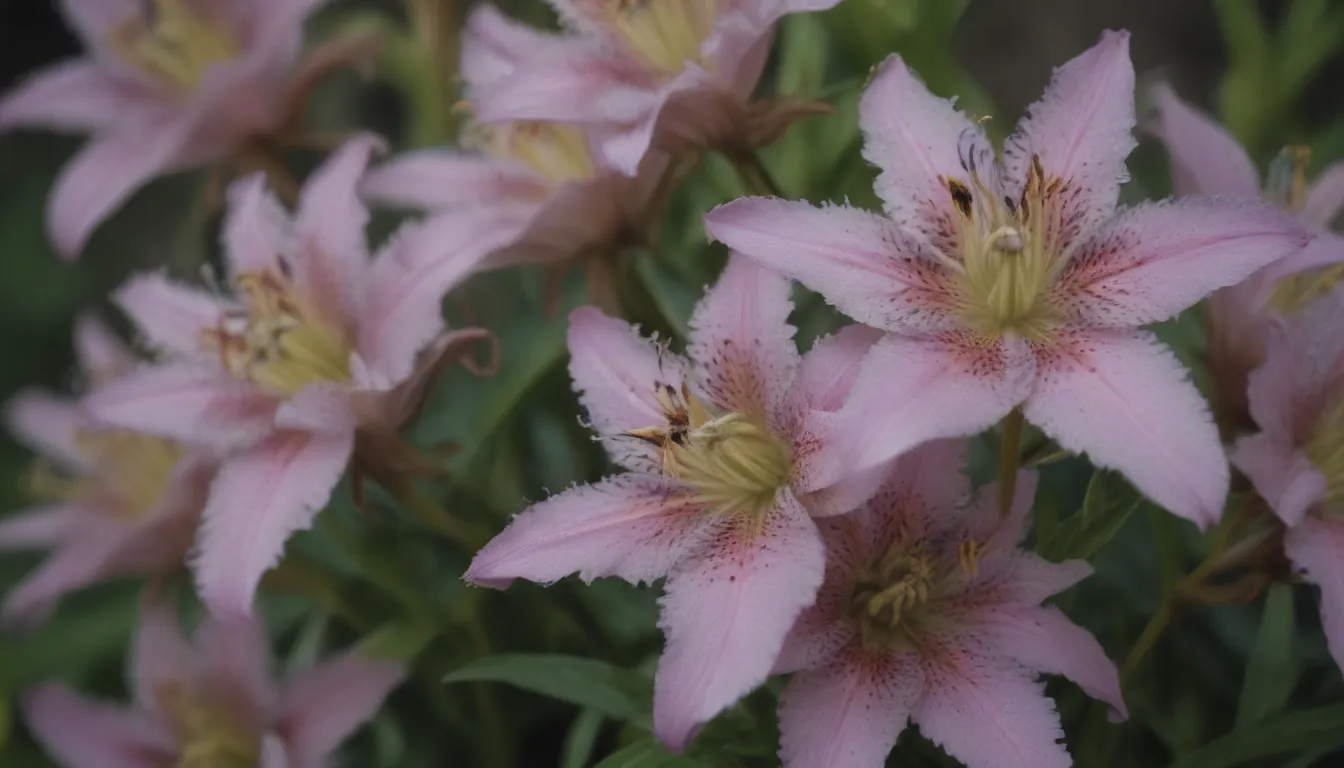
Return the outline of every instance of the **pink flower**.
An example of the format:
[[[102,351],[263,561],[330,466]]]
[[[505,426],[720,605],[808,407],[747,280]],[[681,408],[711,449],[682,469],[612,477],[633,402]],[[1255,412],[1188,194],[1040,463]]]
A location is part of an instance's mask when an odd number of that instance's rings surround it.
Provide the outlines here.
[[[1344,394],[1339,385],[1344,369],[1344,289],[1336,289],[1290,317],[1275,319],[1268,328],[1265,363],[1250,374],[1249,393],[1250,413],[1261,432],[1238,439],[1231,453],[1232,463],[1246,475],[1288,529],[1283,543],[1288,556],[1322,592],[1321,617],[1333,658],[1344,669],[1344,508]]]
[[[1327,231],[1344,208],[1344,162],[1329,167],[1312,186],[1306,185],[1305,168],[1309,152],[1304,148],[1287,149],[1270,167],[1263,195],[1270,202],[1293,213],[1312,234],[1311,243],[1302,250],[1259,271],[1238,284],[1218,290],[1208,299],[1206,316],[1210,367],[1215,374],[1217,411],[1221,422],[1234,427],[1246,423],[1246,389],[1248,373],[1262,362],[1269,312],[1294,312],[1339,279],[1343,271],[1323,268],[1344,262],[1344,239]],[[1173,189],[1178,195],[1198,194],[1253,198],[1262,196],[1257,170],[1240,144],[1214,120],[1180,99],[1168,84],[1160,84],[1151,93],[1157,111],[1150,128],[1171,153]]]
[[[191,643],[182,635],[176,614],[164,604],[146,600],[128,668],[135,706],[122,708],[91,701],[58,684],[44,684],[26,693],[20,702],[28,724],[47,751],[63,768],[147,768],[151,766],[188,766],[282,768],[319,768],[326,765],[341,743],[376,712],[386,696],[406,674],[403,665],[364,657],[354,650],[292,674],[277,687],[270,674],[271,651],[264,627],[255,619],[206,620]]]
[[[304,20],[323,0],[63,0],[64,14],[87,48],[87,57],[54,65],[27,80],[0,103],[0,131],[19,126],[43,126],[65,131],[93,133],[93,139],[59,177],[48,210],[48,233],[63,257],[76,258],[96,226],[153,176],[190,167],[223,162],[250,138],[275,134],[296,118],[295,100],[341,61],[312,59],[313,66],[296,68]]]
[[[867,158],[881,169],[876,188],[885,201],[887,217],[844,206],[819,207],[765,197],[737,200],[712,211],[705,220],[711,236],[814,289],[857,320],[892,332],[869,354],[840,420],[854,437],[851,465],[859,469],[891,458],[929,439],[974,434],[1021,406],[1024,415],[1067,450],[1086,451],[1097,466],[1118,468],[1146,495],[1176,513],[1206,525],[1220,515],[1228,483],[1228,468],[1206,405],[1168,349],[1137,327],[1169,318],[1218,287],[1233,284],[1305,243],[1306,235],[1290,217],[1260,203],[1194,198],[1115,211],[1133,124],[1133,75],[1126,33],[1107,32],[1096,46],[1058,69],[1048,89],[1007,141],[999,165],[981,130],[945,100],[932,96],[895,55],[881,68],[864,95],[860,113]]]
[[[633,177],[604,168],[593,155],[590,127],[540,122],[470,124],[460,142],[470,150],[432,149],[407,153],[370,172],[361,189],[369,200],[437,212],[454,212],[479,205],[516,218],[522,231],[516,241],[491,256],[488,266],[505,267],[523,263],[543,264],[561,270],[580,260],[586,260],[590,299],[606,307],[616,307],[611,268],[619,250],[647,243],[650,215],[674,168],[667,154],[649,152]],[[555,45],[553,38],[507,19],[494,6],[481,5],[470,14],[464,34],[462,68],[470,100],[487,99],[491,88],[509,78],[523,58]]]
[[[1126,716],[1116,669],[1095,639],[1056,608],[1039,604],[1090,574],[1090,565],[1078,559],[1054,565],[1018,547],[1035,490],[1035,473],[1020,472],[1011,516],[1001,522],[992,487],[969,499],[963,441],[935,441],[900,458],[881,492],[855,513],[818,522],[827,546],[826,575],[815,605],[804,612],[787,638],[775,671],[795,673],[782,694],[780,704],[781,755],[785,768],[879,768],[909,721],[969,768],[1046,768],[1071,766],[1057,713],[1035,677],[1039,673],[1066,675],[1093,697],[1108,703],[1118,719]]]
[[[683,749],[698,727],[765,680],[793,618],[813,600],[823,573],[823,546],[810,515],[846,512],[877,486],[858,484],[833,487],[825,433],[814,428],[816,416],[839,406],[853,381],[859,360],[876,335],[857,326],[822,341],[801,360],[792,340],[788,281],[736,257],[694,312],[686,360],[640,338],[634,329],[589,307],[574,311],[570,327],[571,374],[582,401],[612,457],[630,472],[560,493],[524,512],[477,554],[465,577],[484,586],[504,587],[517,577],[547,584],[575,572],[586,581],[609,575],[640,583],[667,577],[660,624],[668,638],[655,683],[654,719],[657,735],[674,750]]]
[[[817,105],[787,102],[752,104],[749,100],[760,78],[773,40],[773,25],[786,14],[824,10],[839,0],[657,0],[635,4],[618,0],[550,0],[574,33],[545,39],[504,79],[474,105],[481,121],[556,121],[614,127],[600,145],[606,164],[633,175],[648,150],[711,147],[731,153],[749,152],[774,140],[797,116],[817,111]]]
[[[42,504],[0,519],[0,550],[51,549],[51,554],[7,595],[0,613],[6,621],[31,625],[44,619],[63,595],[106,579],[127,575],[155,575],[181,568],[197,527],[213,467],[208,459],[169,440],[132,431],[104,428],[81,411],[80,403],[34,389],[17,394],[5,407],[8,430],[41,456],[31,475],[32,490]],[[75,347],[85,378],[94,383],[126,374],[137,362],[133,354],[100,322],[87,315],[76,322]]]
[[[442,295],[513,232],[489,215],[445,217],[403,229],[373,261],[368,258],[363,230],[369,214],[356,197],[356,185],[377,142],[367,137],[351,141],[318,170],[306,186],[293,223],[256,176],[235,185],[222,236],[236,298],[216,296],[154,274],[133,278],[115,297],[149,343],[167,353],[165,362],[112,382],[91,395],[87,406],[100,420],[210,448],[227,454],[205,510],[195,566],[202,598],[216,611],[247,612],[259,577],[277,560],[290,533],[308,526],[357,451],[362,469],[381,482],[412,452],[397,439],[396,431],[418,405],[422,391],[439,364],[490,335],[479,328],[444,333],[440,307]]]

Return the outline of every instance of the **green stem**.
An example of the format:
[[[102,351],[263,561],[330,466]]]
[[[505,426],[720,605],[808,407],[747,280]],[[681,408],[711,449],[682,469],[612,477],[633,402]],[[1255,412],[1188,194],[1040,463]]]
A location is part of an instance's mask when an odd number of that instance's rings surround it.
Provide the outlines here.
[[[749,192],[757,195],[777,197],[785,197],[776,181],[757,153],[753,152],[735,156],[733,160],[733,164],[737,171],[742,182]]]
[[[462,547],[466,552],[473,553],[484,545],[488,537],[484,536],[473,527],[451,515],[439,505],[421,493],[409,479],[401,479],[387,489],[403,507],[427,527]]]
[[[1000,446],[997,481],[1000,516],[1005,519],[1009,516],[1016,488],[1017,475],[1020,467],[1021,449],[1021,437],[1024,418],[1020,408],[1015,408],[1004,418]]]
[[[417,80],[413,95],[415,112],[414,134],[411,143],[416,146],[430,146],[440,143],[450,136],[452,121],[452,102],[450,98],[450,84],[456,75],[455,68],[457,58],[457,0],[406,0],[407,9],[410,16],[419,54],[419,64],[424,70]]]
[[[476,700],[484,732],[483,749],[486,764],[503,768],[513,765],[512,741],[507,738],[504,718],[493,688],[489,682],[481,681],[472,684],[473,694]],[[473,609],[473,615],[465,625],[473,647],[479,657],[488,656],[491,652],[489,639],[484,630],[477,611]]]

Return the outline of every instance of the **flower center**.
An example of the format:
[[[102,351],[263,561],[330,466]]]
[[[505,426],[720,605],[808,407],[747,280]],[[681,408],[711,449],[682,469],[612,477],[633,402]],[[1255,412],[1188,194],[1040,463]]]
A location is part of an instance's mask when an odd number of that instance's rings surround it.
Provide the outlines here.
[[[289,281],[269,271],[239,274],[236,284],[248,307],[246,311],[225,315],[216,328],[204,332],[202,342],[206,349],[218,352],[221,364],[235,376],[252,381],[270,394],[289,397],[315,382],[347,382],[350,378],[350,358],[353,350],[344,333],[332,326],[297,295]]]
[[[557,185],[571,181],[580,181],[594,177],[595,169],[585,132],[579,127],[553,123],[535,122],[514,122],[490,125],[470,122],[461,139],[461,145],[489,155],[523,163],[549,182]]]
[[[93,469],[87,476],[72,477],[44,463],[38,463],[28,476],[33,496],[52,501],[94,501],[102,505],[114,518],[130,522],[143,519],[161,504],[181,454],[177,444],[161,438],[124,430],[104,431],[82,431],[75,436],[78,449],[92,459]]]
[[[957,279],[961,314],[968,327],[991,340],[1011,333],[1034,342],[1050,339],[1060,322],[1059,311],[1049,299],[1049,291],[1065,262],[1047,243],[1044,199],[1053,189],[1046,185],[1039,159],[1034,157],[1020,202],[997,198],[980,179],[971,165],[971,187],[953,178],[945,181],[954,205],[960,261],[952,261]]]
[[[250,729],[242,727],[220,709],[208,706],[178,684],[164,684],[156,690],[157,697],[177,728],[181,747],[176,768],[251,768],[256,765],[261,753],[261,736]]]
[[[1311,438],[1304,449],[1308,458],[1326,480],[1325,502],[1333,505],[1344,501],[1344,399],[1340,399],[1327,408],[1315,425]]]
[[[238,54],[238,44],[230,32],[217,22],[204,18],[192,9],[185,0],[142,0],[140,10],[114,27],[110,34],[110,46],[121,58],[142,71],[182,92],[190,92],[198,86],[205,72],[213,65],[233,59]]]
[[[635,430],[629,435],[659,446],[663,472],[684,482],[708,508],[709,514],[742,519],[753,536],[760,532],[778,491],[789,482],[792,471],[792,452],[759,417],[735,412],[715,416],[684,387],[680,392],[665,384],[656,392],[667,419],[667,426]]]
[[[683,70],[688,61],[701,64],[701,46],[712,32],[718,18],[719,0],[579,0],[575,4],[588,16],[611,30],[626,49],[663,75],[675,75]]]

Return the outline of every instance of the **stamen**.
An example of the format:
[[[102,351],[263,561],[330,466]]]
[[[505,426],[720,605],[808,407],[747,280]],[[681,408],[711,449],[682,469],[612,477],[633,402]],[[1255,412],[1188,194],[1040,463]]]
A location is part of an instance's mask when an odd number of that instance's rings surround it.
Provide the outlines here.
[[[234,58],[238,52],[237,43],[229,32],[217,24],[200,17],[182,0],[144,0],[138,12],[114,27],[109,35],[109,45],[121,58],[144,72],[182,92],[190,92],[196,88],[207,70],[214,65]]]
[[[250,768],[256,764],[261,752],[261,735],[240,725],[225,711],[202,702],[182,684],[161,684],[155,688],[155,697],[175,727],[181,745],[176,767],[181,768]]]
[[[553,184],[590,179],[596,172],[586,134],[582,128],[554,123],[530,122],[514,122],[497,124],[468,123],[460,139],[463,146],[494,156],[522,163]]]
[[[28,490],[36,498],[49,501],[91,501],[114,519],[126,521],[140,520],[157,509],[164,498],[181,454],[179,446],[168,440],[130,431],[109,430],[105,431],[82,431],[75,436],[76,448],[89,459],[91,469],[84,475],[72,476],[43,461],[36,463],[28,474]]]
[[[576,0],[576,6],[589,17],[608,28],[630,53],[642,59],[654,69],[666,75],[675,75],[684,69],[687,61],[706,66],[701,56],[701,46],[713,31],[719,15],[719,0]]]
[[[917,543],[908,543],[903,535],[897,539],[888,550],[856,583],[850,598],[849,617],[857,624],[863,646],[867,651],[879,651],[906,641],[908,634],[922,619],[923,609],[932,596],[935,585],[935,565],[933,559],[926,555]]]
[[[1306,171],[1312,153],[1308,146],[1292,145],[1283,148],[1269,167],[1265,187],[1266,197],[1272,202],[1292,212],[1299,212],[1303,209],[1306,199]]]

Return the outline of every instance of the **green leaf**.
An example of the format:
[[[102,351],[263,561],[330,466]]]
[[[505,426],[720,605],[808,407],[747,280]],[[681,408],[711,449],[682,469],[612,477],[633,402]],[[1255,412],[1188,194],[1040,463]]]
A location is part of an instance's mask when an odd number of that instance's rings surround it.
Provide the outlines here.
[[[1344,704],[1337,704],[1313,709],[1279,714],[1253,725],[1238,729],[1195,750],[1179,757],[1169,768],[1226,768],[1245,764],[1259,759],[1291,752],[1330,750],[1344,746]]]
[[[596,660],[560,654],[501,654],[478,659],[444,677],[444,683],[475,681],[502,682],[580,706],[589,707],[615,719],[647,725],[652,698],[652,681],[643,675]]]
[[[1089,559],[1099,552],[1117,533],[1131,514],[1141,504],[1141,498],[1118,473],[1102,470],[1094,473],[1088,485],[1081,511],[1057,524],[1055,535],[1038,546],[1039,553],[1048,559],[1057,562],[1072,558]]]
[[[1283,709],[1298,680],[1299,670],[1294,650],[1295,620],[1291,585],[1277,584],[1269,588],[1257,637],[1249,658],[1237,711],[1236,728],[1240,729],[1259,722]]]
[[[601,727],[605,719],[603,714],[595,709],[584,708],[571,724],[564,741],[561,768],[584,768],[588,765],[593,753],[596,741],[601,731]]]
[[[610,755],[595,766],[595,768],[702,768],[700,763],[692,759],[671,754],[667,749],[653,739],[639,741],[629,745]]]

